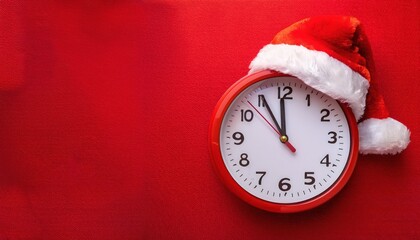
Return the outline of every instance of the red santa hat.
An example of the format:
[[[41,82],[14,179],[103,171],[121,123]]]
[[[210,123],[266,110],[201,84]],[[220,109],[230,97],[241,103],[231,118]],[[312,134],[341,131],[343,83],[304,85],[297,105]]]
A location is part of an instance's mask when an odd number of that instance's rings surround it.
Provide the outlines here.
[[[322,16],[302,20],[279,32],[274,38],[271,43],[263,47],[250,65],[250,73],[266,69],[274,70],[297,77],[313,88],[349,105],[358,121],[360,153],[365,154],[397,154],[406,148],[410,141],[410,132],[406,126],[394,119],[390,118],[381,94],[377,91],[377,85],[372,75],[374,67],[369,43],[363,31],[359,20],[353,17],[341,16]]]

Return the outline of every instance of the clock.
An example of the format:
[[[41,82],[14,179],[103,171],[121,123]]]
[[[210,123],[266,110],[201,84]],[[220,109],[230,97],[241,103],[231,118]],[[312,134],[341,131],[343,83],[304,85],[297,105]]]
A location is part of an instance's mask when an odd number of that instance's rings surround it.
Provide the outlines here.
[[[354,170],[358,154],[358,133],[356,119],[348,106],[309,86],[295,77],[273,71],[265,70],[244,77],[231,86],[223,95],[216,106],[211,119],[209,137],[211,157],[216,171],[225,185],[242,200],[256,207],[273,212],[297,212],[307,210],[323,204],[337,194],[345,185]]]

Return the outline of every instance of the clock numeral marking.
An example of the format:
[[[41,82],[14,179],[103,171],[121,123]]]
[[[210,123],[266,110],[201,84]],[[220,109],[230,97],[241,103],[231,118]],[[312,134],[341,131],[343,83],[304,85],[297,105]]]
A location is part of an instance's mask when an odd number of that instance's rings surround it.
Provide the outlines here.
[[[310,98],[310,94],[307,94],[305,99],[307,102],[307,103],[308,108],[311,104]]]
[[[245,167],[249,165],[250,161],[248,159],[248,154],[244,153],[243,153],[240,155],[241,159],[239,160],[239,164],[243,167]]]
[[[326,167],[330,167],[328,166],[332,163],[329,161],[329,154],[328,154],[319,162],[322,164],[326,165]]]
[[[247,110],[241,109],[241,120],[242,122],[246,121],[247,122],[251,122],[253,118],[254,115],[252,111],[251,110]]]
[[[289,191],[291,188],[291,184],[289,183],[290,179],[291,178],[282,178],[279,182],[278,186],[281,191]]]
[[[258,95],[258,107],[265,107],[266,105],[264,100],[264,96],[261,94],[262,95]]]
[[[282,89],[284,90],[281,90],[281,87],[278,87],[278,99],[282,99],[280,98],[287,99],[292,99],[294,98],[288,95],[292,94],[293,90],[290,86],[287,86]],[[282,95],[281,92],[284,92],[283,97],[280,95]]]
[[[260,178],[259,179],[258,184],[261,185],[262,184],[262,180],[266,173],[265,171],[257,171],[256,174],[261,174]]]
[[[330,113],[331,112],[327,109],[323,109],[319,112],[324,115],[321,117],[321,122],[330,122],[330,119],[326,118],[329,117]]]
[[[234,142],[235,145],[239,145],[243,143],[244,141],[244,135],[240,132],[235,132],[232,136],[232,137],[235,141],[239,141],[238,142]]]
[[[315,172],[305,172],[305,175],[304,176],[305,180],[308,180],[303,183],[306,185],[311,185],[315,183],[315,178],[313,177],[314,173]]]
[[[328,141],[328,143],[333,144],[337,142],[337,133],[333,131],[331,131],[327,134],[332,138]],[[333,136],[330,136],[331,135]]]

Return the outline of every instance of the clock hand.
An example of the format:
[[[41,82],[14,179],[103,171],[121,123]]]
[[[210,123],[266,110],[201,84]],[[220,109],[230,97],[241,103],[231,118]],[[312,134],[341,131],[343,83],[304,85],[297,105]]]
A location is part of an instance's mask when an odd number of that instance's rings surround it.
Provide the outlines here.
[[[260,95],[262,96],[262,99],[272,119],[273,120],[276,127],[278,131],[279,132],[280,132],[282,136],[285,136],[286,135],[284,131],[279,125],[271,109],[266,100],[264,95]]]
[[[250,106],[257,112],[272,129],[280,136],[280,141],[286,145],[292,152],[296,152],[296,150],[292,144],[288,141],[287,136],[281,133],[282,131],[280,127],[279,127],[276,129],[258,110],[251,102],[247,101]],[[266,102],[264,97],[263,97],[266,106],[268,106],[267,102]],[[274,119],[276,125],[278,126],[278,123]],[[270,108],[269,112],[271,112],[270,116],[272,113]],[[284,138],[285,136],[286,138]],[[285,141],[283,140],[285,139]],[[274,118],[274,115],[273,116]]]
[[[278,135],[282,135],[281,134],[276,127],[275,127],[261,114],[258,110],[251,102],[247,101],[251,106],[264,120]]]
[[[281,127],[283,130],[286,136],[287,136],[286,128],[285,113],[285,105],[284,98],[281,98],[280,100],[280,104],[281,120]]]
[[[288,141],[288,137],[287,137],[285,129],[283,127],[283,123],[281,127],[279,125],[271,109],[266,100],[264,95],[262,95],[262,98],[267,109],[278,130],[281,134],[281,135],[280,139],[282,143],[284,143]]]
[[[288,135],[287,137],[285,129],[282,129],[282,127],[280,127],[271,109],[266,100],[264,95],[262,95],[262,98],[267,109],[278,130],[281,134],[280,137],[280,141],[283,143],[287,143],[288,141]]]

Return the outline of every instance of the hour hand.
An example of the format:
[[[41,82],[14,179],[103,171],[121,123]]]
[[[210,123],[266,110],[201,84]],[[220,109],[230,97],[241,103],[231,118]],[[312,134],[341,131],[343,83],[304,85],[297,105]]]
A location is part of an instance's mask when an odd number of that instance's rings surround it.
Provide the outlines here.
[[[281,98],[280,101],[280,110],[281,124],[280,122],[281,127],[285,134],[286,136],[287,134],[286,128],[285,113],[285,103],[284,98]]]

